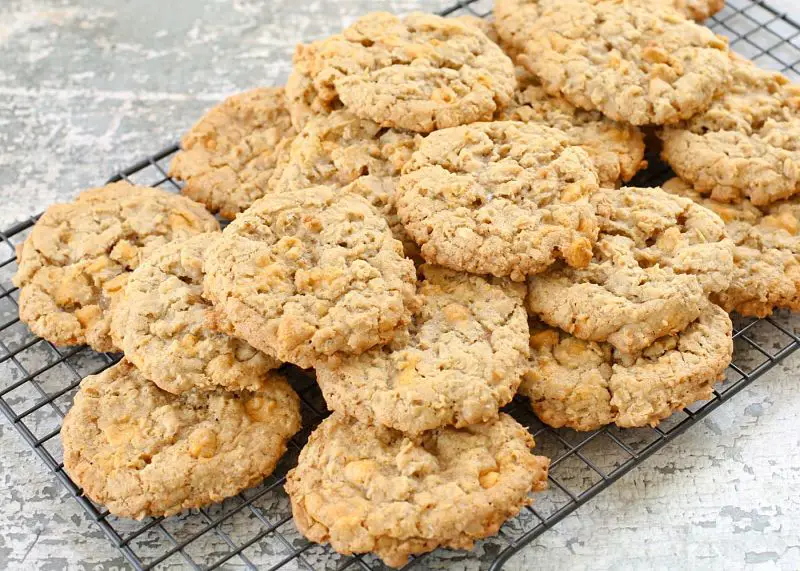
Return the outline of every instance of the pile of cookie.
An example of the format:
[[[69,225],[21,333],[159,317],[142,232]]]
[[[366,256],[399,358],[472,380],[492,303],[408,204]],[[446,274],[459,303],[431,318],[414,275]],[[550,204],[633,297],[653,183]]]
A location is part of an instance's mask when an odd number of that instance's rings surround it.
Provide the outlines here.
[[[530,453],[535,442],[525,428],[500,410],[520,392],[545,424],[579,430],[654,425],[674,412],[709,396],[732,358],[730,311],[759,316],[798,304],[798,219],[794,196],[800,189],[800,157],[792,136],[799,131],[797,89],[779,74],[763,71],[729,52],[726,41],[694,21],[722,7],[717,0],[497,0],[494,22],[415,13],[403,18],[384,13],[367,14],[339,34],[298,48],[286,88],[259,88],[229,98],[206,114],[186,135],[169,173],[183,183],[182,196],[121,183],[84,192],[72,203],[48,208],[19,252],[20,318],[53,343],[124,352],[121,363],[83,381],[62,429],[66,469],[89,497],[125,517],[168,515],[234,495],[270,474],[300,426],[299,399],[282,375],[289,366],[312,369],[331,414],[311,434],[286,482],[297,529],[345,554],[373,552],[394,567],[439,546],[469,549],[475,540],[493,534],[546,486],[548,459]],[[624,187],[645,166],[646,139],[681,176],[660,188]],[[213,214],[232,221],[222,232]]]

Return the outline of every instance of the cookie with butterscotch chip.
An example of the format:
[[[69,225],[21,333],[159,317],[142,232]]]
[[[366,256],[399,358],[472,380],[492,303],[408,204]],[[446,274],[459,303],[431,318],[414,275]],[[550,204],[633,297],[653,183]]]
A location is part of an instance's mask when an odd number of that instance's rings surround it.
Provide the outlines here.
[[[394,238],[386,220],[361,196],[323,185],[295,191],[270,194],[256,202],[225,229],[221,239],[207,250],[205,292],[216,307],[228,331],[274,358],[308,368],[338,353],[358,354],[373,346],[386,343],[405,331],[417,306],[415,269],[412,261],[404,257],[402,244]]]
[[[594,210],[588,199],[598,188],[598,179],[595,167],[587,153],[572,143],[563,131],[538,124],[509,121],[497,121],[439,130],[426,137],[405,167],[397,188],[397,211],[409,235],[419,244],[422,256],[427,262],[472,273],[507,276],[516,281],[544,270],[559,259],[574,267],[588,264],[598,230]]]
[[[387,346],[374,348],[356,356],[344,357],[316,366],[317,380],[330,409],[343,412],[371,424],[378,423],[413,434],[448,425],[460,427],[497,418],[499,408],[510,402],[516,391],[527,363],[527,314],[524,306],[525,286],[507,279],[473,275],[424,264],[420,269],[421,279],[418,288],[422,309],[414,315],[407,336],[399,336]]]
[[[63,423],[61,434],[64,447],[64,465],[68,474],[90,499],[107,507],[112,514],[138,519],[149,516],[165,516],[220,501],[256,484],[273,472],[290,439],[300,429],[299,399],[285,380],[275,372],[257,391],[187,391],[178,396],[162,390],[148,380],[126,359],[99,374],[85,378]]]
[[[561,330],[550,328],[534,319],[531,328],[531,356],[530,367],[520,388],[520,394],[528,397],[535,412],[543,422],[554,427],[588,431],[613,423],[622,427],[654,426],[674,412],[695,402],[711,398],[713,385],[724,377],[725,370],[730,362],[733,348],[731,320],[721,307],[709,303],[695,320],[679,333],[660,338],[635,357],[621,353],[608,343],[581,340]]]
[[[51,205],[38,221],[18,252],[18,270],[12,281],[19,289],[20,317],[34,333],[58,345],[74,345],[87,344],[99,351],[119,350],[110,336],[111,308],[131,272],[155,249],[174,240],[206,232],[219,231],[218,221],[199,204],[187,198],[157,189],[120,182],[82,192],[72,203]]]
[[[529,493],[546,489],[549,460],[531,453],[534,442],[527,430],[508,415],[502,414],[495,420],[458,429],[450,427],[429,431],[415,438],[385,427],[366,424],[335,412],[313,432],[300,455],[297,467],[288,473],[285,488],[290,497],[295,524],[300,532],[312,541],[331,544],[334,550],[346,554],[374,552],[390,566],[401,567],[411,555],[425,553],[439,547],[470,549],[475,541],[497,533],[501,525],[531,502]]]
[[[269,377],[267,372],[279,366],[280,362],[255,349],[245,341],[230,336],[216,328],[216,315],[211,303],[203,297],[203,263],[207,250],[221,238],[221,233],[206,233],[173,242],[154,251],[129,277],[122,297],[114,308],[112,320],[112,335],[129,360],[138,368],[143,375],[164,390],[176,394],[193,389],[211,390],[217,388],[258,390]]]
[[[528,308],[547,323],[581,339],[608,342],[622,352],[636,354],[661,337],[679,332],[698,317],[708,301],[708,296],[723,291],[729,286],[733,270],[734,244],[727,235],[722,220],[713,212],[687,199],[671,195],[658,188],[624,187],[620,189],[602,189],[590,199],[597,212],[601,235],[585,268],[571,268],[561,264],[529,279]]]

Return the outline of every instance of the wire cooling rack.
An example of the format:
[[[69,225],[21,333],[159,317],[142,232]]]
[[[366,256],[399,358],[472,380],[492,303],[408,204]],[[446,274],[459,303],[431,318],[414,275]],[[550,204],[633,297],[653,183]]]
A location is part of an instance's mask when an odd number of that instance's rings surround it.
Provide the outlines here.
[[[136,570],[160,568],[231,569],[377,570],[386,568],[373,556],[343,557],[326,547],[307,542],[295,529],[287,496],[283,490],[284,475],[293,465],[309,433],[328,412],[314,381],[291,367],[286,371],[302,400],[304,430],[295,437],[274,475],[258,486],[220,504],[165,519],[151,519],[140,522],[117,518],[85,498],[63,469],[59,429],[82,377],[99,372],[117,361],[118,355],[99,354],[85,347],[63,349],[34,336],[18,318],[18,292],[10,280],[16,270],[15,251],[35,222],[35,217],[0,233],[0,409],[36,454]],[[515,401],[506,409],[530,430],[537,441],[536,452],[552,458],[549,490],[536,496],[535,504],[503,526],[498,536],[479,542],[471,553],[442,550],[412,560],[405,568],[444,568],[450,563],[463,567],[499,570],[508,558],[686,430],[798,348],[800,340],[793,330],[800,323],[784,311],[764,320],[735,318],[735,355],[724,382],[717,386],[711,401],[698,403],[664,421],[657,428],[621,429],[609,427],[590,433],[551,429],[539,423],[524,400]],[[714,30],[731,38],[731,47],[763,66],[782,70],[796,79],[800,62],[800,25],[761,2],[729,0],[729,5],[709,23]],[[166,167],[177,146],[172,146],[125,169],[111,178],[176,190],[180,187],[166,175]],[[489,16],[490,2],[464,0],[441,14]],[[650,156],[651,168],[633,181],[640,185],[655,185],[669,177],[669,169]]]

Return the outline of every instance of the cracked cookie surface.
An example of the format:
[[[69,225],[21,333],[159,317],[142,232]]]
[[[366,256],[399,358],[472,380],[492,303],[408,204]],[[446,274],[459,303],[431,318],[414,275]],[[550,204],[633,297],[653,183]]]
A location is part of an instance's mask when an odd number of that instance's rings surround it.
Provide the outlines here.
[[[87,344],[98,351],[117,351],[110,335],[111,308],[131,272],[154,249],[173,240],[204,232],[219,230],[218,222],[200,205],[186,198],[157,189],[118,182],[100,188],[85,190],[71,203],[53,205],[43,214],[18,252],[18,270],[12,281],[20,288],[19,315],[34,333],[58,345],[74,345]]]
[[[311,541],[330,544],[337,551],[344,554],[374,552],[389,565],[397,567],[404,565],[410,555],[424,553],[439,547],[470,549],[475,540],[495,534],[504,521],[516,515],[522,507],[530,503],[529,492],[545,490],[549,460],[532,454],[533,439],[526,430],[508,415],[503,414],[496,420],[459,429],[442,427],[412,439],[392,429],[364,424],[335,412],[313,432],[300,455],[298,466],[288,474],[286,486],[297,528]]]
[[[598,189],[596,170],[586,152],[570,143],[564,132],[541,125],[507,121],[475,124],[437,131],[424,138],[405,168],[398,185],[397,209],[406,230],[420,246],[422,256],[427,262],[473,273],[506,276],[520,282],[528,274],[540,272],[560,258],[575,267],[588,263],[597,232],[594,210],[587,198]]]
[[[215,310],[203,296],[203,262],[207,249],[221,238],[221,233],[208,233],[173,242],[154,251],[129,277],[122,297],[115,307],[112,318],[112,334],[117,344],[143,375],[164,390],[176,394],[195,388],[209,390],[217,388],[258,390],[269,377],[266,372],[279,366],[280,362],[255,349],[246,342],[216,330]]]
[[[578,269],[561,265],[528,280],[528,309],[546,322],[584,340],[607,341],[623,353],[637,353],[661,337],[679,332],[700,315],[709,295],[727,289],[733,272],[733,242],[727,237],[723,222],[717,215],[687,199],[671,195],[660,189],[624,188],[618,190],[604,189],[592,196],[600,226],[600,237],[594,249],[594,255],[587,267]]]
[[[680,177],[690,183],[698,191],[719,201],[735,202],[748,197],[754,205],[764,205],[800,192],[800,116],[800,88],[780,73],[760,69],[751,62],[735,55],[731,58],[732,80],[728,89],[715,99],[708,110],[677,126],[666,128],[660,133],[663,142],[662,157]]]
[[[561,97],[548,95],[538,78],[523,68],[517,67],[518,86],[511,104],[495,115],[495,120],[508,120],[539,123],[563,131],[571,144],[581,147],[587,152],[597,170],[600,185],[606,187],[616,187],[620,181],[627,182],[639,171],[646,167],[648,163],[644,160],[645,144],[642,132],[635,126],[610,120],[597,111],[587,111],[576,107]]]
[[[525,286],[503,278],[489,278],[423,265],[418,292],[421,299],[421,310],[413,317],[408,336],[400,337],[385,347],[374,348],[354,357],[343,358],[316,368],[317,380],[330,409],[345,413],[369,424],[378,423],[408,433],[417,433],[447,425],[460,427],[497,418],[499,408],[512,400],[527,364],[528,325],[524,304]]]
[[[286,449],[286,443],[300,428],[299,399],[284,379],[275,373],[270,373],[270,379],[256,392],[190,391],[177,396],[162,390],[142,376],[134,366],[124,360],[99,374],[85,378],[65,419],[61,432],[64,448],[64,466],[70,476],[92,500],[105,506],[115,515],[140,519],[147,516],[165,516],[220,501],[258,483],[272,472]]]
[[[562,96],[578,107],[600,111],[611,119],[638,125],[673,123],[691,117],[707,108],[715,94],[723,89],[729,78],[728,43],[708,29],[686,19],[672,8],[645,0],[563,0],[559,1],[515,0],[498,0],[498,13],[509,17],[498,17],[496,26],[501,39],[519,52],[518,61],[541,79],[549,93]]]
[[[532,408],[543,422],[557,428],[566,427],[583,431],[594,430],[612,422],[621,427],[655,426],[661,420],[695,402],[711,398],[713,384],[723,379],[733,351],[732,326],[729,316],[722,308],[709,303],[694,321],[678,334],[660,338],[636,357],[620,354],[610,344],[582,340],[534,321],[531,327],[531,357],[530,366],[519,392],[530,399]]]
[[[664,190],[693,200],[717,213],[725,223],[727,232],[734,243],[734,268],[729,288],[713,294],[712,300],[728,311],[734,311],[747,316],[765,317],[777,308],[787,308],[793,311],[800,311],[800,203],[795,198],[773,203],[766,207],[758,208],[746,199],[734,204],[726,204],[704,197],[679,178],[675,178],[664,184]]]
[[[416,246],[407,234],[401,223],[395,207],[395,184],[403,166],[410,158],[418,143],[418,135],[407,131],[382,128],[373,121],[361,118],[346,110],[337,110],[328,115],[316,116],[309,120],[298,135],[280,156],[270,187],[275,192],[294,190],[322,184],[341,187],[364,197],[385,217],[395,237],[403,243],[406,254],[415,254]]]
[[[453,19],[415,12],[402,19],[384,12],[375,12],[362,17],[341,33],[311,44],[298,46],[293,61],[293,70],[287,83],[287,92],[293,123],[299,129],[312,115],[328,113],[343,106],[358,116],[375,121],[382,126],[424,132],[490,119],[495,111],[509,103],[515,84],[513,66],[509,58],[476,26]]]
[[[358,354],[375,345],[386,343],[405,331],[417,306],[415,269],[412,261],[404,258],[401,243],[394,239],[387,223],[364,198],[329,187],[319,186],[297,191],[266,195],[224,229],[222,238],[208,250],[205,266],[205,292],[217,308],[231,333],[277,359],[307,368],[337,353]]]
[[[233,218],[265,194],[281,149],[293,139],[294,133],[287,108],[284,89],[268,87],[255,89],[232,96],[206,113],[181,140],[181,150],[171,162],[169,172],[171,177],[186,182],[181,192],[204,205],[211,211],[229,219]]]

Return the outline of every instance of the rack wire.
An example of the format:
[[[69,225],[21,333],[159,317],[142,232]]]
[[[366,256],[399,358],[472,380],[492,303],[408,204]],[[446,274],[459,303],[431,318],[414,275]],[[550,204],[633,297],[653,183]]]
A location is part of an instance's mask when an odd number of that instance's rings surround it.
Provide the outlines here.
[[[302,401],[304,430],[291,441],[290,448],[273,475],[259,485],[219,504],[165,519],[157,518],[139,522],[118,518],[86,498],[63,469],[59,427],[82,378],[99,372],[118,361],[119,355],[99,354],[86,347],[61,348],[33,335],[18,317],[18,291],[10,282],[16,270],[15,249],[26,237],[36,220],[35,216],[0,233],[0,410],[45,465],[137,571],[177,565],[193,569],[293,569],[339,571],[346,569],[377,570],[386,568],[375,556],[344,557],[325,546],[310,543],[297,532],[292,522],[289,502],[282,485],[309,433],[328,413],[315,381],[292,367],[285,370]],[[552,458],[549,490],[536,496],[534,504],[502,527],[498,536],[479,542],[472,552],[437,551],[411,560],[404,569],[443,568],[448,562],[493,570],[499,570],[510,557],[732,397],[799,347],[800,338],[793,332],[800,322],[785,311],[762,320],[734,317],[734,360],[711,400],[695,404],[664,421],[657,428],[623,429],[608,427],[589,433],[550,429],[537,420],[524,400],[515,400],[506,409],[535,435],[537,452]],[[733,48],[765,67],[781,70],[796,79],[800,62],[800,24],[760,1],[730,0],[728,6],[708,23],[714,30],[729,37]],[[119,172],[111,178],[178,191],[179,185],[166,174],[168,161],[179,148],[175,144]],[[464,0],[443,11],[442,15],[490,16],[490,0]],[[650,168],[633,182],[639,185],[656,185],[670,176],[669,169],[653,155]]]

